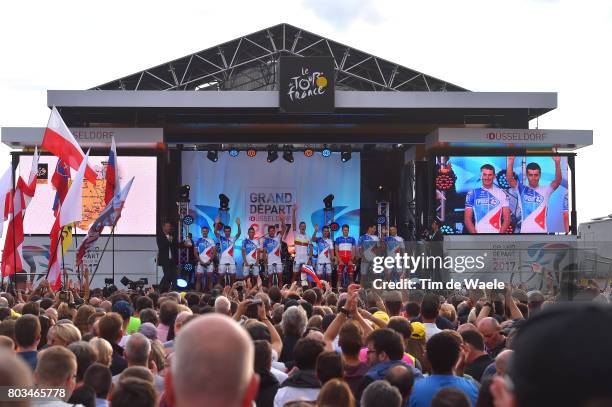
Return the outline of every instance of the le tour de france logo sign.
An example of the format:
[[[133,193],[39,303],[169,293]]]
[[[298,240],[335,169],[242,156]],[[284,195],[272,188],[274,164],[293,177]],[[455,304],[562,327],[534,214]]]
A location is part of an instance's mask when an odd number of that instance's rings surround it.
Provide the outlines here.
[[[280,57],[280,73],[279,77],[280,83],[279,91],[280,95],[280,111],[285,112],[334,112],[334,66],[332,57]]]

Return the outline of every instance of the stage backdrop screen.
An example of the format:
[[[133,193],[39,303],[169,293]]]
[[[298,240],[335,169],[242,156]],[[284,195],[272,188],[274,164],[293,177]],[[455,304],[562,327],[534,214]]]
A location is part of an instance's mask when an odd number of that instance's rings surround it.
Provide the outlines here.
[[[507,233],[536,234],[569,233],[568,212],[568,180],[567,157],[563,156],[438,156],[436,160],[434,181],[436,194],[436,216],[442,221],[443,227],[442,232],[446,234],[487,234]]]
[[[235,257],[240,263],[241,243],[250,225],[256,229],[256,237],[261,237],[267,230],[268,225],[280,225],[279,216],[281,211],[288,212],[286,223],[291,224],[291,206],[298,204],[297,223],[304,221],[307,225],[306,235],[312,235],[314,223],[323,225],[323,198],[332,193],[335,198],[333,202],[335,221],[341,225],[347,223],[350,227],[350,234],[357,239],[359,232],[360,184],[360,153],[352,153],[352,160],[341,162],[339,153],[334,153],[329,157],[323,157],[318,153],[311,157],[305,157],[302,153],[294,152],[294,163],[289,163],[281,157],[271,163],[267,162],[266,152],[260,152],[254,157],[247,157],[245,151],[233,158],[226,152],[219,152],[218,162],[207,160],[206,152],[182,152],[182,182],[191,186],[190,210],[196,222],[189,228],[195,240],[201,237],[201,226],[212,226],[219,211],[219,194],[223,193],[230,199],[229,212],[232,235],[236,233],[235,218],[241,218],[242,235],[236,245]],[[291,230],[285,238],[292,251],[293,235]]]
[[[141,156],[119,156],[117,160],[121,186],[125,185],[131,177],[135,177],[120,219],[115,229],[116,234],[152,235],[156,234],[156,224],[157,158]],[[52,210],[56,192],[51,183],[51,179],[55,170],[58,158],[54,156],[40,156],[38,183],[34,197],[28,206],[24,222],[24,233],[29,234],[49,234],[54,218]],[[83,221],[78,224],[77,233],[82,234],[86,233],[90,226],[104,208],[105,172],[108,156],[92,156],[88,159],[98,175],[98,179],[95,186],[85,179],[83,186]],[[26,180],[31,169],[32,157],[21,155],[19,162],[18,173]],[[104,233],[110,233],[110,228],[105,228]],[[77,172],[71,168],[71,177]]]

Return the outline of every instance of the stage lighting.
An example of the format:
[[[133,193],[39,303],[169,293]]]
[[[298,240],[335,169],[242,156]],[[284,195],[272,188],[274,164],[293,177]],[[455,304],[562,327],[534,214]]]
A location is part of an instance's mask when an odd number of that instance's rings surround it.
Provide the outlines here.
[[[229,150],[229,155],[232,157],[237,157],[239,155],[239,151],[237,149],[233,148]]]
[[[283,158],[284,160],[290,163],[293,163],[294,161],[293,153],[291,149],[293,148],[290,146],[286,146],[284,147]]]
[[[330,228],[332,232],[335,232],[339,230],[340,229],[340,225],[336,222],[332,222],[330,225]]]
[[[331,150],[326,146],[325,145],[322,151],[322,156],[325,157],[329,157],[331,154]]]
[[[216,151],[208,151],[207,156],[208,159],[213,162],[217,162],[218,160],[218,152]]]
[[[304,151],[304,155],[307,157],[312,157],[314,155],[314,151],[310,148],[308,148]]]
[[[445,235],[454,234],[455,234],[455,230],[451,225],[445,224],[440,227],[440,232]]]
[[[230,199],[224,194],[219,194],[219,209],[224,210],[229,210],[229,205]]]
[[[507,178],[506,174],[506,170],[500,170],[496,175],[497,182],[500,188],[505,189],[510,189],[510,184]],[[513,173],[513,177],[516,181],[518,178],[516,174],[516,173]]]
[[[330,209],[333,207],[333,203],[334,195],[332,194],[330,194],[323,199],[324,206],[325,204],[325,209]]]
[[[183,289],[187,288],[188,284],[188,283],[185,279],[181,278],[179,278],[176,280],[176,284],[179,289]]]
[[[127,276],[123,276],[120,281],[123,285],[127,287],[128,286],[134,283],[132,282],[134,281],[130,280]]]
[[[183,217],[182,221],[184,225],[189,225],[193,224],[194,220],[194,219],[191,215],[187,215]]]
[[[278,159],[278,152],[275,146],[269,146],[268,150],[267,161],[269,163],[271,163],[277,159]]]
[[[256,156],[257,152],[255,149],[251,148],[247,150],[247,156],[252,158]]]
[[[189,202],[190,200],[190,186],[188,185],[181,185],[183,186],[179,186],[177,190],[177,194],[178,202]]]
[[[377,224],[381,225],[385,225],[386,223],[386,216],[384,215],[379,215],[377,218]]]
[[[351,151],[350,147],[346,147],[348,148],[342,150],[341,153],[341,160],[342,162],[346,162],[350,160],[351,158]]]
[[[193,271],[194,267],[192,263],[186,262],[187,263],[183,263],[182,267],[183,271],[188,272],[189,272]]]

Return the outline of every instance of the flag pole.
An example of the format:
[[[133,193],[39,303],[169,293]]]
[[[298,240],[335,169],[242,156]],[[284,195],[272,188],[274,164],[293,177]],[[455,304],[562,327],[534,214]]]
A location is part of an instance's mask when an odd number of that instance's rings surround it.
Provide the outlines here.
[[[94,271],[91,276],[89,283],[91,284],[96,274],[102,259],[112,235],[114,232],[114,226],[115,228],[114,224],[111,230],[111,235],[109,235],[106,242],[102,252],[99,258]],[[113,280],[114,278],[114,267],[113,269]],[[113,282],[114,284],[114,279]]]
[[[10,203],[11,205],[12,221],[13,225],[12,230],[13,252],[13,281],[15,293],[17,292],[17,279],[16,275],[17,271],[16,269],[17,265],[16,261],[17,259],[16,247],[15,224],[15,214],[14,210],[15,210],[14,206],[16,181],[15,178],[15,173],[16,169],[15,162],[15,158],[13,155],[12,170],[12,181],[13,187],[11,195],[11,199]],[[10,282],[10,276],[9,278],[9,284]]]
[[[112,243],[112,275],[113,283],[115,280],[115,244],[114,225],[111,231]]]

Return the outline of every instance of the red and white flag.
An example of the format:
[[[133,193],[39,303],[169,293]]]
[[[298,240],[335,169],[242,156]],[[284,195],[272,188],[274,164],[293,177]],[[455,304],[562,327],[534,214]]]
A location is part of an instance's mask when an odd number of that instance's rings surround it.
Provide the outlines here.
[[[68,163],[71,168],[77,170],[81,164],[85,156],[83,151],[66,125],[55,107],[53,107],[51,113],[43,138],[42,147],[61,159]],[[97,176],[93,168],[87,165],[85,176],[87,180],[95,184]]]
[[[57,291],[61,286],[62,267],[63,257],[63,251],[61,245],[61,234],[64,229],[59,227],[59,217],[56,217],[50,235],[49,260],[47,278],[52,288]]]
[[[13,177],[12,179],[13,172],[12,167],[10,164],[9,167],[5,172],[0,179],[0,237],[2,236],[3,230],[3,225],[8,216],[7,208],[9,208],[11,204],[10,202],[11,198],[12,183]]]
[[[2,268],[1,273],[2,277],[10,276],[17,272],[23,270],[23,260],[22,253],[24,238],[23,222],[26,208],[35,193],[37,182],[38,162],[39,156],[36,148],[33,156],[31,170],[27,182],[20,176],[15,189],[11,195],[10,206],[5,209],[10,218],[7,234],[2,255]]]

